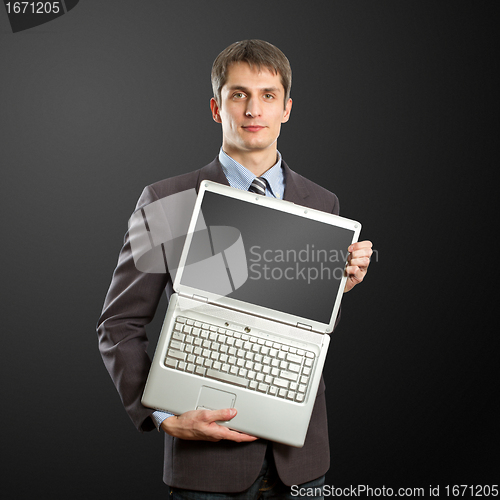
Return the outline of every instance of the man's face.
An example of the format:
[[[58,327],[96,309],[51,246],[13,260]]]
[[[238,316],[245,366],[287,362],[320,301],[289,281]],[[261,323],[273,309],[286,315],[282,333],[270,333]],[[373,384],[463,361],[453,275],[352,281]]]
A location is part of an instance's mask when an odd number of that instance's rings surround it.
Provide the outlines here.
[[[281,124],[288,121],[291,112],[292,100],[288,99],[285,104],[285,92],[279,74],[274,74],[265,68],[260,69],[252,68],[245,62],[232,64],[229,68],[227,80],[221,91],[221,97],[219,105],[212,97],[211,104],[212,114],[215,121],[222,124],[223,136],[223,148],[226,153],[236,155],[255,151],[276,150],[276,142],[280,132]]]

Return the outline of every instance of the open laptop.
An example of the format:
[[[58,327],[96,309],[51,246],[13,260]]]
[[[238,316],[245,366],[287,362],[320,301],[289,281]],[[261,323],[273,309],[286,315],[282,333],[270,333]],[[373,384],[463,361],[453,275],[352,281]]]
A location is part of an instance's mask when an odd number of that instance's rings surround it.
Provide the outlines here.
[[[217,409],[235,407],[239,413],[230,421],[220,423],[238,431],[297,447],[303,446],[319,384],[332,330],[338,313],[346,279],[345,272],[349,245],[358,240],[362,224],[345,218],[208,181],[202,181],[173,286],[175,292],[171,297],[142,399],[145,406],[178,414],[198,408]]]

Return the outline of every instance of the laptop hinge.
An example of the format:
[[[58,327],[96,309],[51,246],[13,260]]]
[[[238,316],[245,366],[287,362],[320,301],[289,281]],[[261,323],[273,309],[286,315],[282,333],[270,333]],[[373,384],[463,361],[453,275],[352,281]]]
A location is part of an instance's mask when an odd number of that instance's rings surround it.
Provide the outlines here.
[[[297,327],[305,330],[312,331],[312,326],[304,324],[298,323],[297,322]]]
[[[199,296],[201,295],[191,294],[179,293],[180,296],[195,300],[200,301],[206,303],[208,303],[208,299],[207,297]]]

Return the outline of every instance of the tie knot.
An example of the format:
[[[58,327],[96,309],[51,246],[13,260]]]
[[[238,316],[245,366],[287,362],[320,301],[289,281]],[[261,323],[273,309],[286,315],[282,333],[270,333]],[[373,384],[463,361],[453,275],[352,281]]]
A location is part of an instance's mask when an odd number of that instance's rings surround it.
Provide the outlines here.
[[[265,196],[266,194],[266,188],[267,184],[265,179],[261,177],[256,177],[252,182],[252,183],[249,188],[249,191],[261,195]]]

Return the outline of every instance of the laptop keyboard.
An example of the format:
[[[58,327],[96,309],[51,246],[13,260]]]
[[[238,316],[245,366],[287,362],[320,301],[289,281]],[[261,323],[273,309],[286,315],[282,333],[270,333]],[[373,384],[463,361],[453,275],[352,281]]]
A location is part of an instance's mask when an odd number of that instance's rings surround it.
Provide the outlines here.
[[[311,376],[315,355],[312,351],[301,349],[252,334],[243,333],[177,316],[164,364],[172,368],[276,397],[303,403]]]

